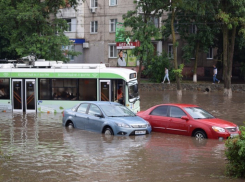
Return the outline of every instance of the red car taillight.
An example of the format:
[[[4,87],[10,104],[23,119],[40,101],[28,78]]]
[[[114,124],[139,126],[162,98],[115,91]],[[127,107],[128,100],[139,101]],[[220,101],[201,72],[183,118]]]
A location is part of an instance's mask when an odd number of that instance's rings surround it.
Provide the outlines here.
[[[62,113],[62,114],[64,118],[64,110]]]

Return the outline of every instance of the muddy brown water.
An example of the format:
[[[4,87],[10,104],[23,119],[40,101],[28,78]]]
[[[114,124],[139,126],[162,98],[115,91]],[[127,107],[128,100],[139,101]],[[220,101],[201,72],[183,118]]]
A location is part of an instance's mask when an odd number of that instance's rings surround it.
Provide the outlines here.
[[[116,137],[106,137],[101,134],[74,129],[70,130],[61,126],[62,114],[50,114],[42,113],[32,114],[0,113],[1,138],[0,169],[0,181],[43,182],[62,181],[92,182],[97,181],[102,182],[107,181],[111,182],[118,181],[181,181],[188,182],[205,181],[239,182],[245,180],[239,179],[232,179],[224,176],[226,161],[224,154],[225,147],[224,141],[214,140],[206,140],[199,142],[191,137],[152,132],[154,133],[144,136]],[[198,105],[211,113],[217,117],[231,121],[241,126],[245,120],[245,114],[244,110],[245,100],[244,94],[233,93],[233,97],[229,99],[223,96],[221,92],[208,93],[183,91],[183,97],[177,97],[175,91],[166,91],[162,92],[141,92],[141,109],[144,110],[154,105],[164,103],[189,103]]]

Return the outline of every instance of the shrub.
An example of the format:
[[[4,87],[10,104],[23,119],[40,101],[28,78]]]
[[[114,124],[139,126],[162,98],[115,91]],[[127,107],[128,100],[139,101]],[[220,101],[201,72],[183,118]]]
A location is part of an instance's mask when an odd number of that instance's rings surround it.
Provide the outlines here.
[[[161,55],[157,55],[151,58],[151,60],[147,62],[144,66],[145,66],[143,73],[143,75],[147,76],[151,81],[156,82],[162,82],[165,75],[165,68],[168,68],[169,72],[169,77],[170,81],[174,81],[175,79],[175,74],[174,74],[172,65],[166,53],[162,53]]]
[[[226,167],[226,171],[229,176],[231,176],[245,178],[245,126],[241,126],[243,127],[240,127],[241,135],[237,137],[228,139],[225,144],[226,147],[225,154],[229,162],[228,163]]]

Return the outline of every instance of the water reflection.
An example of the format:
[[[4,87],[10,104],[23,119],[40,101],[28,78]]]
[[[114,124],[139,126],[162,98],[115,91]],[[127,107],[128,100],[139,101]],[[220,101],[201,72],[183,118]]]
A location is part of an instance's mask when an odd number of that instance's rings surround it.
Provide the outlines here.
[[[74,129],[68,130],[61,125],[62,114],[49,114],[43,113],[33,114],[23,114],[1,113],[1,150],[3,155],[7,155],[11,157],[10,159],[0,158],[0,181],[22,181],[26,182],[53,181],[73,181],[77,182],[104,181],[186,181],[190,182],[201,181],[220,181],[224,182],[233,181],[239,182],[244,180],[225,178],[224,173],[226,160],[224,154],[224,141],[214,140],[206,140],[198,141],[191,137],[152,132],[152,135],[125,137],[108,137],[101,134],[97,133]],[[226,99],[222,94],[216,93],[211,93],[191,92],[183,91],[183,96],[177,99],[176,92],[165,92],[141,92],[141,108],[144,110],[156,104],[174,102],[195,104],[200,106],[218,117],[232,121],[238,124],[242,124],[245,113],[243,111],[245,98],[240,95],[233,94],[232,99]]]

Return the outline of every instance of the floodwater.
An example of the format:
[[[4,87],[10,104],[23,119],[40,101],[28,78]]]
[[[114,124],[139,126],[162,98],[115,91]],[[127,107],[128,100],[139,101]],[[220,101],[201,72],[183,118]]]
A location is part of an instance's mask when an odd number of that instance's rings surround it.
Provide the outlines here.
[[[226,159],[224,155],[225,146],[223,141],[209,139],[199,142],[191,137],[152,132],[154,133],[144,136],[118,137],[106,137],[102,134],[89,132],[76,129],[67,129],[61,126],[62,114],[30,114],[1,113],[0,117],[1,139],[0,144],[1,148],[0,157],[0,181],[35,182],[54,182],[58,181],[63,182],[90,182],[143,181],[156,182],[167,181],[200,182],[205,181],[240,182],[245,180],[239,179],[232,179],[225,176],[225,171]],[[244,94],[233,93],[233,97],[229,99],[223,96],[221,92],[209,92],[211,93],[183,91],[183,97],[177,97],[175,91],[166,91],[162,92],[141,92],[141,109],[144,110],[154,105],[164,103],[189,103],[198,105],[211,113],[217,117],[231,121],[241,126],[245,120],[245,114],[244,110],[245,100]]]

